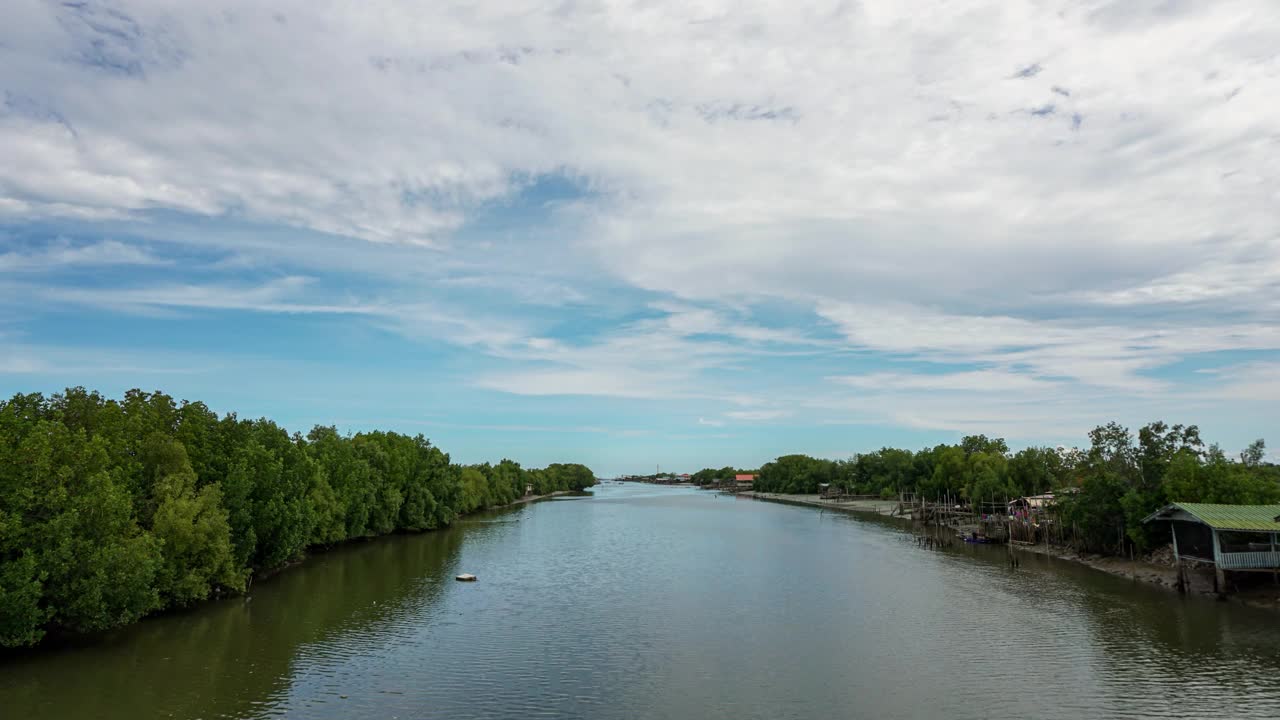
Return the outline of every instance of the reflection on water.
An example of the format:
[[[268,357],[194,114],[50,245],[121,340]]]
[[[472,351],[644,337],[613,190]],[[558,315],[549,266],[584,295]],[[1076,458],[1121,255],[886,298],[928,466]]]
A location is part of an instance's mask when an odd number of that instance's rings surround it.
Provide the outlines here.
[[[397,537],[340,547],[255,586],[249,597],[239,597],[148,620],[81,647],[43,650],[28,656],[0,657],[0,705],[6,718],[197,718],[240,718],[258,716],[287,694],[294,672],[315,650],[336,644],[367,641],[394,634],[396,619],[434,601],[443,582],[441,572],[455,560],[463,534],[447,530],[424,538]]]
[[[1053,559],[1024,557],[1021,570],[1009,571],[1001,548],[964,546],[942,552],[918,548],[897,523],[677,489],[603,485],[593,497],[546,502],[467,520],[449,531],[384,539],[337,549],[255,587],[253,595],[146,622],[88,646],[0,660],[0,703],[7,717],[94,718],[203,717],[411,718],[505,717],[662,718],[956,717],[1280,717],[1280,690],[1272,680],[1280,669],[1280,619],[1267,612],[1176,595]],[[475,572],[479,583],[455,583],[456,572]]]

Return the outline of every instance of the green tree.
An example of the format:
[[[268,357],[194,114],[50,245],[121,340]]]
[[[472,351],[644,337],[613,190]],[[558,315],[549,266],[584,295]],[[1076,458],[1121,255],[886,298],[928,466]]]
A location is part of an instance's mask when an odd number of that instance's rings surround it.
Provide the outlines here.
[[[921,488],[926,497],[939,498],[946,496],[958,497],[963,489],[969,484],[970,470],[967,457],[962,447],[955,446],[947,446],[936,453],[933,468],[933,474]]]
[[[461,494],[460,505],[458,509],[460,514],[466,514],[488,506],[489,500],[489,491],[487,479],[481,471],[473,467],[466,467],[461,470]]]
[[[340,435],[334,427],[315,426],[308,436],[307,451],[323,470],[326,478],[343,512],[344,538],[360,537],[371,534],[370,517],[374,505],[376,490],[372,469],[367,460],[359,455],[353,441]]]
[[[38,643],[49,628],[89,632],[123,625],[159,608],[195,603],[216,591],[240,591],[253,572],[279,567],[314,547],[358,536],[446,527],[461,514],[522,497],[529,482],[542,493],[568,489],[579,490],[594,484],[594,473],[581,464],[559,463],[531,472],[510,461],[462,469],[423,437],[379,431],[344,437],[333,427],[315,427],[306,438],[291,434],[268,420],[245,421],[231,413],[221,418],[200,402],[176,403],[164,393],[130,390],[119,402],[77,387],[52,396],[19,395],[0,403],[0,646]]]
[[[1186,450],[1179,452],[1169,466],[1163,480],[1165,494],[1172,500],[1180,502],[1227,504],[1271,504],[1280,502],[1280,485],[1257,471],[1258,467],[1229,461],[1221,450],[1215,445],[1203,456]]]
[[[1003,438],[989,438],[984,434],[965,436],[961,441],[960,446],[966,456],[980,453],[998,455],[1006,455],[1009,451],[1007,444]]]
[[[34,557],[37,566],[44,575],[42,604],[49,609],[48,621],[77,633],[103,630],[132,622],[161,605],[153,583],[159,562],[159,542],[141,531],[133,517],[132,499],[109,467],[106,443],[59,423],[40,420],[15,451],[18,461],[12,469],[19,483],[28,486],[27,506],[21,510],[25,525],[20,542]]]
[[[337,494],[333,489],[323,468],[317,464],[314,468],[308,497],[314,520],[309,545],[327,545],[347,539],[346,526],[346,509]]]
[[[237,565],[260,569],[275,568],[300,555],[310,538],[313,518],[307,491],[313,466],[310,461],[283,431],[269,421],[258,421],[251,424],[249,441],[236,452],[223,488],[223,495],[232,529]]]
[[[43,638],[45,625],[52,611],[41,602],[43,594],[43,582],[47,575],[39,569],[37,558],[32,553],[15,550],[15,541],[22,536],[15,520],[11,519],[0,519],[0,600],[0,647],[15,647],[35,644]]]
[[[966,470],[967,480],[964,492],[965,497],[977,507],[984,507],[984,503],[1005,503],[1015,492],[1008,482],[1007,466],[1008,462],[1003,454],[979,452],[971,455],[966,459]]]
[[[1028,447],[1014,454],[1008,461],[1008,472],[1012,495],[1018,496],[1043,494],[1060,486],[1064,465],[1062,458],[1055,449],[1043,447]]]
[[[831,482],[835,465],[831,461],[814,458],[806,455],[795,454],[780,457],[762,467],[754,484],[755,489],[766,492],[805,494],[817,493],[821,483]]]
[[[1240,458],[1243,465],[1252,468],[1262,467],[1266,452],[1265,440],[1259,438],[1248,445],[1241,453]]]
[[[524,495],[526,482],[525,473],[519,464],[508,459],[504,459],[493,467],[490,485],[496,492],[501,488],[502,495],[498,502],[502,504],[510,503]]]
[[[225,479],[228,468],[229,455],[218,416],[202,402],[184,402],[177,408],[177,426],[174,437],[185,449],[199,486],[221,482]]]
[[[196,491],[194,470],[166,476],[158,488],[160,502],[153,520],[152,532],[161,543],[162,564],[157,575],[156,586],[164,600],[179,606],[205,599],[215,587],[236,591],[243,591],[245,574],[234,562],[227,513],[221,504],[221,489],[219,484],[208,485]]]

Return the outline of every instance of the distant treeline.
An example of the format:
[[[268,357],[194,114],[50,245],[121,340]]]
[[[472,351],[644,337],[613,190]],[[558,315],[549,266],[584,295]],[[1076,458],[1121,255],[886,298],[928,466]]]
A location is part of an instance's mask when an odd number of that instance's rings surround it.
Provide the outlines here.
[[[691,474],[690,481],[703,486],[728,484],[732,483],[738,474],[755,474],[757,470],[750,470],[736,469],[732,467],[724,467],[719,469],[707,468]]]
[[[1217,445],[1204,446],[1197,427],[1154,422],[1140,429],[1136,437],[1126,428],[1114,422],[1090,431],[1088,450],[1033,447],[1011,454],[1005,440],[978,435],[967,436],[957,445],[943,444],[915,451],[890,447],[836,461],[800,455],[782,456],[760,468],[753,489],[779,493],[817,493],[823,483],[853,494],[876,494],[889,499],[906,492],[932,499],[950,497],[965,503],[1000,502],[1017,497],[1070,488],[1076,491],[1062,494],[1055,509],[1062,524],[1071,528],[1074,540],[1085,550],[1119,552],[1127,542],[1142,550],[1164,540],[1168,533],[1144,526],[1141,520],[1170,501],[1236,504],[1280,503],[1280,466],[1263,462],[1265,447],[1263,440],[1254,441],[1237,459],[1228,458]],[[731,476],[731,468],[702,470],[692,477],[711,480]]]
[[[215,594],[242,592],[256,573],[276,569],[302,556],[306,549],[355,538],[444,527],[463,514],[508,503],[525,495],[584,489],[594,484],[593,472],[581,464],[554,464],[542,470],[528,470],[507,459],[495,465],[459,466],[426,439],[384,431],[342,436],[334,427],[315,427],[308,435],[292,434],[269,420],[219,416],[199,401],[176,403],[167,394],[129,391],[120,402],[77,387],[53,396],[18,395],[0,405],[0,646],[36,645],[50,630],[75,633],[100,631],[128,624],[154,611],[195,603]]]

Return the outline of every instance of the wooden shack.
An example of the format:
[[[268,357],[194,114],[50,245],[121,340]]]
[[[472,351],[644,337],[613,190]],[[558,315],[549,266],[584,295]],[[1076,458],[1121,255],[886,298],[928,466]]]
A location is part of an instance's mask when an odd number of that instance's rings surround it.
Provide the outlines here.
[[[1149,515],[1143,523],[1166,522],[1170,524],[1173,549],[1180,576],[1183,557],[1214,564],[1215,569],[1215,591],[1226,592],[1225,573],[1229,571],[1280,571],[1280,505],[1239,505],[1172,503]]]
[[[1020,511],[1026,513],[1037,513],[1042,512],[1054,504],[1056,500],[1054,493],[1051,492],[1039,495],[1026,496],[1015,499],[1007,503],[1007,511],[1009,515],[1014,515]]]

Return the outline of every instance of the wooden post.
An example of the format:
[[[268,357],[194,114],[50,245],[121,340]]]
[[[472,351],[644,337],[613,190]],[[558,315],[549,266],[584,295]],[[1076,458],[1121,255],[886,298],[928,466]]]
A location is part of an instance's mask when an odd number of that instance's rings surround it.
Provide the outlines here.
[[[1215,583],[1214,592],[1220,594],[1225,594],[1226,589],[1225,582],[1225,574],[1221,564],[1221,554],[1219,535],[1217,529],[1211,527],[1213,546],[1215,569]]]
[[[1276,533],[1271,533],[1270,538],[1270,548],[1272,556],[1272,562],[1275,563],[1276,543]],[[1280,586],[1280,572],[1273,564],[1273,583]]]
[[[1172,545],[1175,556],[1176,580],[1176,587],[1180,593],[1185,593],[1186,591],[1182,565],[1177,541],[1175,521],[1170,521],[1170,525],[1172,540]]]

